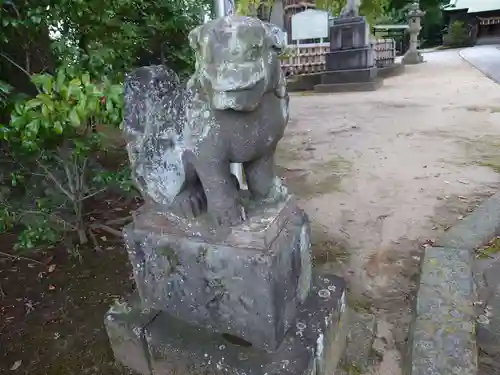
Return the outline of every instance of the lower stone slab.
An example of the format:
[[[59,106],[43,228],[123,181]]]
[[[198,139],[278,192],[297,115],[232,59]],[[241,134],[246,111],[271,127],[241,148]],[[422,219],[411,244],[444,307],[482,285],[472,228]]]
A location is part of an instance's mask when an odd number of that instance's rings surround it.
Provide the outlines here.
[[[358,83],[371,82],[377,78],[378,69],[375,67],[370,68],[346,70],[328,71],[323,73],[321,77],[321,84],[335,84]]]
[[[314,91],[318,93],[332,93],[351,92],[355,92],[374,91],[380,88],[383,84],[383,80],[377,78],[372,81],[366,82],[343,83],[333,84],[319,84],[314,87]]]
[[[322,73],[313,73],[307,74],[296,75],[290,78],[287,82],[287,88],[288,92],[310,91],[314,91],[314,86],[321,83]]]
[[[421,53],[417,51],[415,52],[411,52],[409,51],[404,55],[402,60],[403,64],[408,65],[419,64],[424,62],[424,59]]]
[[[380,66],[377,70],[377,76],[380,78],[387,78],[403,74],[405,71],[405,65],[401,63],[394,63],[392,64],[381,67]]]
[[[218,375],[222,374],[243,375],[332,375],[336,369],[344,350],[348,324],[345,281],[337,277],[328,275],[315,275],[311,293],[302,306],[294,326],[289,330],[285,339],[278,349],[271,353],[252,347],[251,344],[233,336],[222,335],[184,322],[164,312],[150,316],[148,322],[143,321],[145,316],[136,300],[118,309],[112,307],[106,317],[106,325],[116,359],[126,366],[144,375]]]
[[[370,68],[375,66],[375,56],[374,49],[370,46],[368,47],[342,50],[338,50],[327,52],[325,56],[326,71],[350,70],[357,69],[363,69]]]
[[[158,311],[142,308],[140,299],[138,294],[136,293],[127,300],[117,301],[111,307],[105,315],[105,326],[115,358],[118,362],[140,374],[151,374],[151,365],[147,349],[147,345],[144,333],[144,327],[148,326],[158,316]]]

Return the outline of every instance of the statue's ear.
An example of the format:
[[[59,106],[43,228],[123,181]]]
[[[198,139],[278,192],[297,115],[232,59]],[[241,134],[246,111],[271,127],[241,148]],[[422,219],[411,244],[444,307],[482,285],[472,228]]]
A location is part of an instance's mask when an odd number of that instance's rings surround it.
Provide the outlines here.
[[[270,23],[264,23],[264,26],[266,34],[266,38],[271,46],[280,52],[286,48],[287,42],[285,38],[285,33],[277,26]]]
[[[191,31],[188,36],[190,46],[195,52],[199,52],[200,50],[200,38],[204,25],[200,25]]]

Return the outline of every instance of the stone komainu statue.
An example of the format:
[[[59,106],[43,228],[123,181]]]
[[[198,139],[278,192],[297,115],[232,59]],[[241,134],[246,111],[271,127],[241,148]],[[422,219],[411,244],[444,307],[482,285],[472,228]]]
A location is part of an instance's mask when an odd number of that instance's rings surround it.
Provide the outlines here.
[[[242,163],[250,192],[256,197],[266,197],[275,186],[274,157],[276,145],[283,135],[288,119],[288,97],[285,78],[282,72],[278,55],[285,46],[284,34],[277,27],[254,18],[235,16],[228,16],[209,22],[194,29],[189,35],[190,43],[196,54],[196,71],[185,86],[181,84],[176,74],[165,66],[141,67],[127,76],[125,82],[125,115],[124,126],[131,165],[136,182],[146,201],[163,211],[187,217],[197,216],[207,209],[219,225],[232,226],[241,223],[244,215],[239,201],[238,186],[230,171],[230,163]]]
[[[347,0],[346,4],[342,9],[340,13],[340,18],[347,18],[358,17],[359,15],[359,9],[361,5],[361,0]]]

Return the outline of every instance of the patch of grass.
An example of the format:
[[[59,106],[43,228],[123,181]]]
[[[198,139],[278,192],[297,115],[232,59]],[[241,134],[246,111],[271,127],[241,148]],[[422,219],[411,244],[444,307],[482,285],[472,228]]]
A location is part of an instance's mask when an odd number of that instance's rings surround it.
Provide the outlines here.
[[[279,147],[276,152],[275,157],[278,164],[282,161],[284,165],[292,162],[295,161],[301,161],[307,159],[307,155],[305,155],[298,150],[297,148],[288,147],[282,146],[284,147]]]
[[[466,106],[462,108],[464,108],[468,111],[475,112],[485,112],[496,113],[500,113],[500,106]]]
[[[350,171],[351,163],[345,159],[339,156],[335,156],[325,160],[312,163],[307,170],[294,170],[278,166],[278,174],[286,179],[286,183],[290,188],[292,192],[303,198],[309,199],[315,196],[334,192],[341,191],[341,182],[343,177]],[[291,150],[289,151],[282,151],[278,158],[288,161],[286,164],[291,164],[291,162],[301,160],[304,156],[296,151]]]
[[[349,257],[347,250],[344,244],[329,240],[318,242],[312,244],[312,253],[313,257],[314,265],[319,265],[331,262],[340,262],[345,263],[348,261]]]
[[[500,237],[496,237],[485,246],[481,248],[476,250],[476,258],[479,259],[485,259],[493,257],[494,255],[499,253],[500,251]]]
[[[344,364],[342,367],[343,371],[348,375],[361,375],[363,372],[361,368],[357,365],[353,363],[348,363],[350,364]]]
[[[318,168],[321,168],[332,169],[338,173],[347,172],[350,170],[351,166],[351,162],[342,157],[337,155],[323,162],[321,161],[315,163],[314,166]]]
[[[359,297],[355,296],[354,297],[353,293],[347,295],[347,305],[354,311],[358,313],[367,313],[371,312],[371,308],[372,306],[370,302],[366,299],[363,299]]]
[[[341,183],[342,177],[338,175],[331,175],[326,177],[315,183],[308,186],[308,192],[307,197],[311,198],[315,196],[329,193],[341,191]]]
[[[485,135],[476,140],[470,140],[464,143],[466,154],[466,161],[465,165],[473,165],[490,168],[496,173],[500,173],[500,140],[498,136],[492,135]]]
[[[498,159],[499,160],[490,160],[480,161],[476,163],[477,165],[490,168],[491,169],[497,173],[500,173],[500,155]]]
[[[314,91],[302,91],[297,93],[301,96],[307,96],[314,95],[317,93]]]

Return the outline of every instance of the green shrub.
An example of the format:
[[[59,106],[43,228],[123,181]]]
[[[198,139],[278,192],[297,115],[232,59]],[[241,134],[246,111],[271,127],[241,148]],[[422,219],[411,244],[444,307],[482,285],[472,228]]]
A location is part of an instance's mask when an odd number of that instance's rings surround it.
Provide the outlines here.
[[[468,27],[466,23],[462,21],[456,20],[450,26],[446,38],[446,43],[444,44],[454,47],[462,47],[467,46],[471,44],[471,37],[469,36]]]
[[[42,245],[56,242],[64,238],[70,233],[77,233],[80,245],[87,243],[93,227],[86,222],[84,202],[104,192],[114,183],[129,191],[132,187],[127,169],[114,172],[107,171],[98,163],[96,155],[105,150],[110,143],[105,141],[106,132],[96,131],[96,126],[103,130],[107,127],[116,128],[121,125],[123,106],[123,86],[106,82],[92,82],[89,73],[75,73],[61,67],[55,75],[45,74],[32,75],[31,79],[38,91],[37,97],[16,100],[8,123],[0,125],[0,136],[3,164],[1,170],[2,186],[9,188],[0,192],[0,232],[16,228],[19,232],[17,247],[21,249],[30,249]]]

